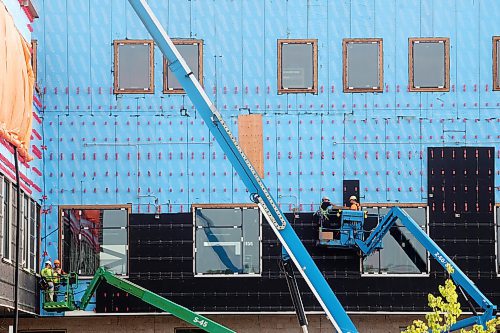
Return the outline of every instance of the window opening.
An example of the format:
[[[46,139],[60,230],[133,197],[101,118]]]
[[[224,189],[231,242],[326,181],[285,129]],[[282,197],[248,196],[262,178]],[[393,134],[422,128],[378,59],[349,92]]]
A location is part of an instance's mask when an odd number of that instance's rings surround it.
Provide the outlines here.
[[[369,39],[343,39],[343,70],[344,92],[383,92],[383,54],[382,39],[371,38]]]
[[[190,39],[186,40],[178,39],[174,39],[173,42],[195,77],[203,87],[203,41]],[[164,85],[163,92],[169,94],[181,94],[186,93],[175,76],[168,66],[168,62],[164,57],[164,74],[163,72]]]
[[[127,275],[128,271],[128,207],[119,207],[102,208],[96,207],[60,207],[61,246],[62,264],[65,271],[70,272],[76,272],[83,276],[92,276],[98,267],[102,266],[116,274]]]
[[[500,36],[495,36],[497,37],[493,37],[493,84],[494,90],[500,90],[500,75],[499,71],[500,65]]]
[[[286,39],[284,40],[278,40],[278,93],[312,93],[317,94],[317,39],[303,40],[298,40]]]
[[[195,258],[194,271],[195,276],[234,275],[259,275],[261,271],[261,215],[258,207],[253,205],[232,207],[229,205],[216,207],[209,205],[198,205],[193,207],[193,211],[195,243],[194,254]]]
[[[154,93],[154,63],[153,59],[154,47],[153,41],[147,40],[119,40],[114,42],[114,94],[138,93],[140,94],[149,93]]]
[[[363,260],[363,274],[428,274],[428,255],[426,250],[408,230],[398,220],[391,228],[389,232],[382,240],[383,245],[383,249],[375,251],[374,253]],[[377,225],[380,218],[389,212],[390,208],[380,207],[373,207],[368,210],[368,218],[365,226],[365,230],[368,234]],[[421,227],[427,234],[427,209],[424,207],[407,207],[401,206]]]
[[[426,91],[430,92],[435,91],[449,91],[449,38],[409,38],[409,77],[410,91]]]

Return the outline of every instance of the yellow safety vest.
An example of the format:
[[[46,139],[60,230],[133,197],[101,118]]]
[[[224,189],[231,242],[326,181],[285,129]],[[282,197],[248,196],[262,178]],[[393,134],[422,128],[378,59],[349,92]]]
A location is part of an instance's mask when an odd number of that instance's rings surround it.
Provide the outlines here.
[[[54,270],[53,272],[52,268],[43,268],[41,272],[41,276],[45,278],[48,282],[53,282],[55,281]]]

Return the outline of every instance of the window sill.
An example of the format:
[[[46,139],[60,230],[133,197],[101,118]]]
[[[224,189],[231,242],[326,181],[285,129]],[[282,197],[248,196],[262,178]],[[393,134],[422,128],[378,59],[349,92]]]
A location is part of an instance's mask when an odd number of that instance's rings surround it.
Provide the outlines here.
[[[317,88],[280,88],[282,89],[278,89],[278,95],[287,94],[294,94],[307,93],[317,95],[318,93]]]
[[[31,269],[25,268],[23,266],[22,271],[23,271],[27,274],[34,276],[37,276],[37,273]]]
[[[2,262],[10,265],[13,265],[13,263],[10,259],[4,258],[2,258]]]

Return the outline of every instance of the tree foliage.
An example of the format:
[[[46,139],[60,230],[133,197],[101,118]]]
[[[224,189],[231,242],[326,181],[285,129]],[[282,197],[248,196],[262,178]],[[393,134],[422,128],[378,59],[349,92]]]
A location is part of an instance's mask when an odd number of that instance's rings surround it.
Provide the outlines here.
[[[456,323],[462,312],[461,305],[458,301],[458,295],[456,291],[456,286],[449,276],[444,285],[439,285],[439,292],[440,296],[428,295],[428,305],[433,311],[425,315],[426,322],[420,320],[416,320],[402,333],[425,333],[430,332],[434,333],[449,332],[451,326]],[[496,327],[500,325],[500,318],[491,319],[487,324],[486,330],[480,325],[474,325],[470,330],[461,328],[460,333],[497,333]],[[453,272],[453,268],[447,264],[447,270],[451,276]]]

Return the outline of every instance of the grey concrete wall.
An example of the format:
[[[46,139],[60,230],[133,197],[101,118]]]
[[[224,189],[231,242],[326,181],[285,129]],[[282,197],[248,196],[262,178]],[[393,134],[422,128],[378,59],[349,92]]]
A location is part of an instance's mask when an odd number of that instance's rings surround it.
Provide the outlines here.
[[[19,293],[19,307],[21,311],[35,312],[38,300],[36,295],[37,285],[37,281],[35,276],[23,270],[21,270],[19,274],[19,286],[20,284]],[[0,308],[3,306],[14,307],[14,265],[0,260]]]
[[[20,328],[27,330],[67,330],[67,333],[85,333],[95,332],[118,333],[174,333],[175,328],[190,327],[181,321],[171,316],[98,316],[93,317],[69,317],[26,319],[21,319]],[[272,333],[277,332],[298,333],[302,332],[294,315],[209,315],[210,318],[240,333]],[[400,333],[400,327],[404,327],[419,316],[385,315],[353,315],[351,316],[360,333]],[[330,333],[335,332],[333,327],[326,317],[321,315],[309,315],[309,333]]]

